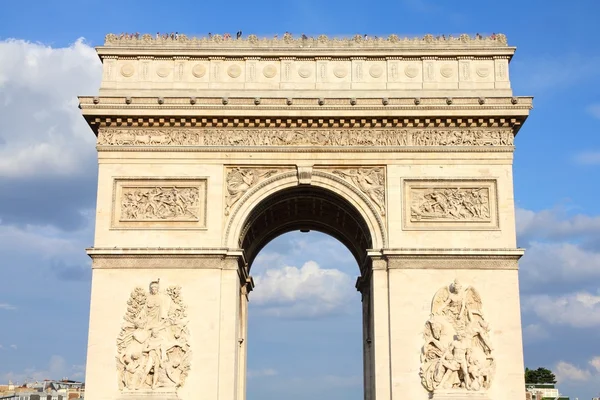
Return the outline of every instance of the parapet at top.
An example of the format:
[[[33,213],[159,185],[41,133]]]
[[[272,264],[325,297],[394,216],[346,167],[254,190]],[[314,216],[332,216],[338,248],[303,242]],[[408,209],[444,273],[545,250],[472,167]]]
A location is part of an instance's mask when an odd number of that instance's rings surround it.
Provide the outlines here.
[[[446,35],[436,36],[429,34],[422,37],[402,38],[394,34],[384,38],[375,36],[359,35],[341,38],[330,38],[324,34],[315,38],[304,35],[296,37],[289,33],[285,33],[282,37],[260,38],[255,35],[250,35],[245,38],[238,34],[235,38],[228,34],[213,34],[206,37],[189,37],[183,34],[174,33],[168,34],[134,34],[124,33],[119,35],[113,34],[107,34],[105,38],[105,46],[140,47],[151,46],[218,48],[355,48],[393,48],[438,47],[508,47],[506,35],[502,34],[495,34],[485,37],[478,34],[474,36],[463,34],[458,36]]]

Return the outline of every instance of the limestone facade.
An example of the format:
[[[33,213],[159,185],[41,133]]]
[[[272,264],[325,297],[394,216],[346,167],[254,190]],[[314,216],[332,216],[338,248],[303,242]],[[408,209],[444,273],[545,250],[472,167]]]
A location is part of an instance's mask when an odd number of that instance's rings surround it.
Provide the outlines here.
[[[169,398],[190,399],[199,391],[212,400],[241,400],[245,399],[247,310],[254,286],[250,273],[253,260],[266,243],[279,234],[298,229],[320,230],[342,241],[356,258],[363,303],[365,400],[476,399],[499,400],[525,397],[517,262],[523,250],[516,248],[512,170],[514,137],[529,114],[533,99],[513,96],[509,80],[509,62],[516,48],[508,46],[504,37],[473,39],[464,36],[444,42],[429,36],[421,39],[296,39],[292,38],[227,40],[220,38],[120,38],[110,34],[98,51],[105,68],[99,95],[79,98],[83,113],[98,139],[99,178],[94,247],[87,250],[93,260],[92,292],[85,395],[91,399]]]

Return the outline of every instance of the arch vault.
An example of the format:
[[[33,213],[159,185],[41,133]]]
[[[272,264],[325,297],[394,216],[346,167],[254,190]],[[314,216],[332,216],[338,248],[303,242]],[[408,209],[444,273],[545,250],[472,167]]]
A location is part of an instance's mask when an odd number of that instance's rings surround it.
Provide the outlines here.
[[[80,108],[97,138],[99,173],[95,242],[89,250],[93,270],[86,384],[86,399],[190,399],[245,400],[247,305],[254,287],[249,268],[261,248],[277,235],[296,230],[316,230],[329,234],[348,247],[359,265],[357,288],[362,293],[365,400],[475,399],[500,400],[525,397],[517,264],[523,250],[516,248],[512,178],[513,142],[532,105],[532,98],[513,96],[509,79],[509,62],[515,50],[504,37],[440,39],[361,38],[343,39],[305,38],[260,39],[252,35],[247,38],[156,38],[107,35],[105,45],[96,48],[104,66],[99,96],[80,97]]]

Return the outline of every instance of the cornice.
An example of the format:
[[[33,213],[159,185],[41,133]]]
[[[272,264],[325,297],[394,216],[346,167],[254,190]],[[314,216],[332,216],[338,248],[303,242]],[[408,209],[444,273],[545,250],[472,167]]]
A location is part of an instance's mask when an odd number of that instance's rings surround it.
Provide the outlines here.
[[[289,147],[279,146],[281,147],[249,146],[229,146],[225,147],[185,146],[158,147],[144,146],[113,146],[97,145],[97,152],[155,152],[159,153],[164,152],[189,153],[195,152],[212,153],[220,153],[224,152],[233,153],[510,153],[514,152],[515,146],[499,146],[495,147],[485,146],[458,147],[428,146],[414,146],[406,147],[396,146],[358,147],[354,146],[340,147],[342,146],[330,147],[317,146],[309,147],[303,147],[299,146]]]
[[[478,126],[515,128],[515,133],[527,117],[532,106],[532,97],[498,97],[485,99],[476,97],[446,98],[302,98],[298,99],[278,98],[257,99],[252,97],[224,98],[168,97],[101,97],[83,96],[79,98],[84,116],[95,131],[102,126],[162,127],[337,127],[467,127]],[[401,119],[393,115],[402,115]]]
[[[144,256],[152,257],[189,256],[193,257],[204,256],[212,257],[217,256],[229,256],[227,255],[239,256],[239,249],[234,249],[231,253],[230,249],[224,248],[219,248],[201,247],[197,248],[193,247],[186,248],[180,247],[131,247],[95,247],[86,249],[86,253],[92,258],[99,257]]]
[[[411,257],[424,257],[428,258],[435,257],[458,256],[465,257],[475,257],[514,258],[518,259],[523,256],[525,249],[519,248],[434,248],[391,248],[382,250],[382,255],[388,257],[400,257],[404,258]]]
[[[160,49],[213,49],[254,50],[267,49],[271,51],[276,50],[293,50],[298,52],[320,50],[344,50],[349,49],[353,51],[371,49],[446,49],[450,48],[493,49],[510,49],[505,34],[495,34],[485,37],[479,35],[471,36],[467,34],[462,34],[457,36],[436,35],[428,34],[421,37],[400,37],[394,34],[384,37],[356,35],[352,37],[336,37],[330,38],[324,34],[316,37],[295,36],[288,32],[281,37],[260,38],[253,34],[246,37],[234,38],[227,35],[216,34],[206,37],[189,37],[184,34],[171,34],[155,35],[139,34],[106,34],[104,46],[98,49],[123,48],[137,49],[141,48]]]
[[[515,51],[515,47],[493,48],[431,48],[424,47],[402,48],[388,48],[384,47],[368,48],[321,48],[275,49],[229,48],[225,47],[213,48],[177,48],[145,46],[135,46],[131,47],[95,47],[102,60],[150,60],[173,61],[242,61],[246,60],[261,61],[288,61],[292,60],[305,62],[316,61],[354,61],[358,60],[371,61],[412,61],[417,62],[427,60],[451,61],[456,60],[483,60],[506,59],[510,61]]]
[[[110,107],[120,107],[130,109],[147,107],[152,108],[179,108],[194,109],[203,106],[219,107],[224,109],[228,109],[248,106],[253,109],[289,109],[294,110],[300,108],[328,109],[334,107],[338,109],[388,109],[396,107],[404,107],[421,110],[433,107],[437,110],[442,109],[452,110],[461,107],[472,107],[476,109],[486,109],[502,107],[508,109],[531,109],[533,104],[533,97],[528,96],[498,97],[471,97],[463,96],[455,97],[451,96],[443,97],[388,97],[354,96],[349,97],[278,97],[265,97],[259,98],[251,96],[239,97],[194,97],[129,96],[79,96],[80,107],[87,109]]]
[[[370,250],[367,256],[374,257],[395,258],[434,258],[438,257],[442,258],[459,256],[461,258],[467,257],[484,258],[502,258],[519,259],[524,254],[525,249],[517,248],[398,248],[385,248],[378,250]],[[128,257],[132,256],[149,257],[169,257],[174,256],[207,257],[222,256],[239,257],[243,255],[243,250],[239,249],[231,249],[223,247],[93,247],[85,249],[87,253],[91,258],[100,257]]]
[[[100,116],[87,116],[90,124],[99,127],[167,128],[165,127],[182,128],[309,128],[313,129],[322,128],[332,128],[336,129],[351,128],[513,128],[522,123],[522,119],[517,117],[499,117],[493,116],[483,117],[454,117],[450,116],[434,118],[420,116],[399,118],[376,116],[370,118],[353,115],[353,117],[320,118],[316,117],[298,117],[292,118],[276,117],[210,117],[206,118],[190,116],[165,117],[159,116],[155,117],[117,116],[106,115]]]

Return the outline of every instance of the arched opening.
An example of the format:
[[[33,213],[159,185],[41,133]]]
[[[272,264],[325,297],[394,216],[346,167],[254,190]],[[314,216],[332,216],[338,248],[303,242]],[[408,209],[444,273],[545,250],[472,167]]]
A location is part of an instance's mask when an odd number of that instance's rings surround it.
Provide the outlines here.
[[[250,295],[248,314],[248,350],[247,400],[276,399],[302,400],[306,399],[323,400],[336,398],[354,400],[363,400],[363,364],[361,296],[353,286],[357,270],[355,259],[345,246],[330,236],[317,232],[304,233],[289,232],[274,239],[261,250],[254,262],[252,274],[257,287]]]
[[[373,239],[368,225],[360,211],[349,201],[340,195],[324,188],[310,185],[290,187],[275,192],[256,204],[248,214],[240,230],[239,243],[252,274],[257,277],[255,291],[250,294],[248,346],[247,354],[260,353],[260,365],[250,359],[248,363],[248,400],[280,395],[277,391],[266,392],[265,381],[269,380],[272,388],[280,384],[293,391],[293,385],[309,385],[311,390],[304,390],[295,397],[288,394],[285,398],[331,398],[332,391],[346,390],[350,400],[363,398],[363,387],[369,387],[369,350],[364,346],[370,336],[370,309],[368,300],[361,305],[361,295],[355,291],[355,275],[368,279],[370,264],[367,249],[372,249]],[[262,348],[268,348],[269,339],[274,342],[275,357],[271,358],[275,364],[269,365]],[[326,260],[333,250],[338,252],[343,264],[336,267]],[[310,250],[294,254],[294,240],[303,240]],[[316,297],[323,295],[322,304],[317,304],[304,293],[299,294],[301,289]],[[343,365],[325,363],[328,351],[330,357],[344,360]],[[299,310],[295,301],[309,301],[308,310]],[[352,344],[343,349],[337,345],[352,339]],[[297,369],[299,375],[290,380],[291,369]],[[311,374],[300,376],[306,372],[312,362],[314,366]],[[322,294],[314,290],[323,281]],[[253,297],[258,300],[258,307],[253,306]],[[277,285],[289,285],[284,291]],[[273,254],[285,255],[274,260]],[[325,247],[326,251],[319,252],[318,247]],[[281,357],[287,360],[287,365],[282,364]],[[294,278],[305,282],[290,282]],[[260,290],[268,290],[270,295],[266,295]],[[251,330],[256,327],[256,337]],[[337,304],[328,304],[327,299]],[[252,348],[255,339],[257,348]],[[270,300],[275,306],[269,307]],[[248,332],[247,326],[242,331]]]
[[[355,258],[362,271],[366,267],[367,257],[366,250],[372,248],[372,239],[367,224],[359,212],[349,202],[339,195],[328,190],[318,187],[297,186],[278,191],[265,199],[254,208],[244,223],[239,241],[239,247],[243,249],[250,268],[259,251],[269,242],[276,237],[285,233],[293,231],[307,232],[313,230],[327,234],[337,239],[348,248]]]

